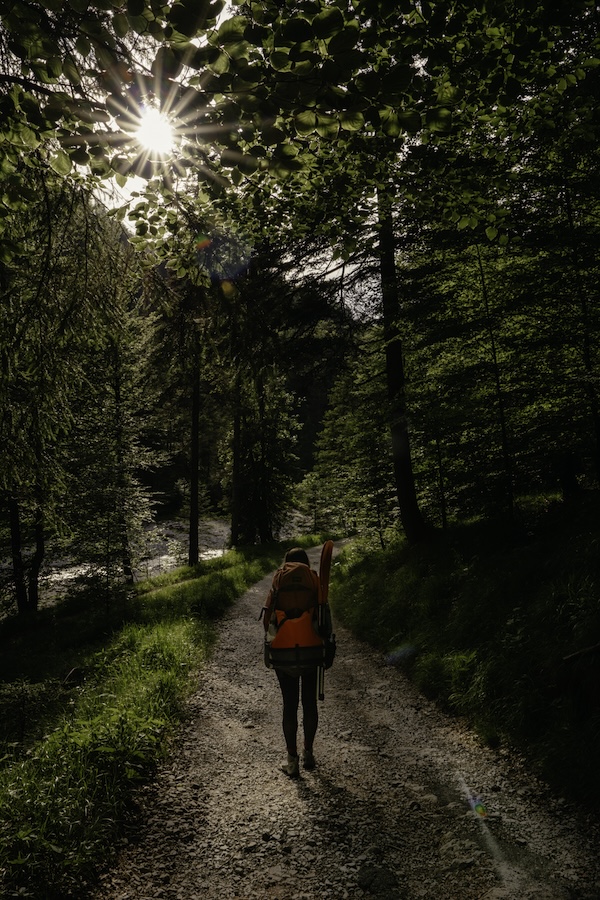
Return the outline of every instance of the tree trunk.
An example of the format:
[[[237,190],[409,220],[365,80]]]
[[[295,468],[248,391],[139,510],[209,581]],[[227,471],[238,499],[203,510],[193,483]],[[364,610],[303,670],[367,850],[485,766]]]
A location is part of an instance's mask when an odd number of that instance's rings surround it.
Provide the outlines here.
[[[234,547],[239,545],[241,537],[241,500],[242,496],[241,485],[242,470],[241,449],[241,421],[242,417],[241,410],[241,377],[239,371],[235,375],[233,406],[232,467],[231,496],[231,545]]]
[[[39,578],[45,555],[45,538],[44,515],[42,500],[42,489],[39,483],[36,487],[36,501],[34,519],[35,550],[30,564],[29,575],[29,587],[28,610],[33,613],[37,612],[39,605]]]
[[[582,330],[582,353],[585,376],[585,389],[589,404],[594,437],[594,451],[593,455],[596,478],[600,482],[600,403],[596,386],[596,376],[592,354],[592,328],[590,318],[589,301],[581,279],[581,265],[577,243],[577,236],[574,221],[570,191],[567,185],[565,191],[565,198],[570,240],[571,255],[575,276],[576,288],[581,310]]]
[[[200,369],[199,350],[196,339],[193,351],[192,378],[191,442],[190,457],[191,458],[190,487],[189,541],[188,565],[193,566],[199,563],[199,446],[200,428],[199,424],[200,416]]]
[[[125,499],[127,487],[125,468],[123,415],[121,383],[121,368],[120,349],[117,343],[113,341],[114,363],[114,383],[116,426],[116,451],[118,471],[117,475],[118,493],[118,524],[123,574],[126,583],[130,585],[134,582],[129,533],[125,511]]]
[[[430,530],[422,516],[417,499],[411,455],[405,396],[405,378],[401,340],[398,328],[400,306],[396,276],[393,224],[390,197],[380,188],[378,194],[378,212],[380,233],[379,252],[385,348],[385,357],[394,473],[401,520],[407,539],[413,544],[429,538]]]
[[[10,525],[11,544],[13,571],[13,575],[15,586],[17,608],[19,615],[26,615],[29,611],[29,607],[26,576],[22,553],[22,540],[19,503],[15,496],[11,496],[8,500]]]
[[[479,246],[476,245],[479,272],[485,311],[486,325],[490,341],[496,398],[501,436],[502,455],[504,464],[508,503],[508,512],[510,520],[514,520],[514,480],[512,460],[510,452],[504,393],[502,387],[495,335],[491,320],[488,291]]]
[[[268,466],[265,436],[265,413],[264,380],[261,372],[256,380],[256,386],[259,414],[259,424],[260,456],[258,465],[259,469],[258,473],[259,493],[256,511],[258,536],[261,543],[267,543],[273,541],[271,490]]]
[[[37,612],[39,605],[39,577],[45,556],[45,524],[43,474],[43,449],[39,418],[39,410],[35,409],[34,414],[35,456],[34,512],[34,539],[35,543],[34,552],[29,565],[28,580],[28,596],[27,605],[29,614]]]
[[[439,438],[436,435],[435,442],[438,477],[438,484],[440,500],[440,508],[442,524],[442,529],[447,530],[447,507],[445,490],[443,458],[442,457],[441,446]]]

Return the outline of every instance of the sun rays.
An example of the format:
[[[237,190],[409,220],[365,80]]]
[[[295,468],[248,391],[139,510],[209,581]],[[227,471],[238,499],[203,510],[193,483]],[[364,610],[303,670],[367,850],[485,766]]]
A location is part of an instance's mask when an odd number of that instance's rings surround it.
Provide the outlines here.
[[[173,150],[175,143],[173,128],[168,117],[152,106],[141,109],[140,124],[134,135],[141,146],[152,153],[167,157]]]
[[[113,169],[122,176],[137,175],[147,180],[159,175],[170,185],[174,178],[188,176],[192,170],[198,172],[203,180],[222,182],[223,177],[218,168],[222,150],[221,141],[231,128],[220,121],[218,109],[203,89],[203,78],[194,72],[192,84],[177,79],[157,67],[152,73],[124,72],[121,68],[104,72],[103,83],[107,91],[106,112],[99,105],[93,112],[91,118],[96,118],[96,128],[83,134],[72,135],[62,139],[63,147],[78,146],[89,152],[96,145],[103,146]]]

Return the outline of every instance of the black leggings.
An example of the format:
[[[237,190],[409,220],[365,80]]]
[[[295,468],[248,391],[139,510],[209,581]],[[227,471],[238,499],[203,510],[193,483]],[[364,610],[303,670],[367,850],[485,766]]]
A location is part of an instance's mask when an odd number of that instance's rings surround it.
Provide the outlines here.
[[[283,729],[287,750],[292,755],[297,755],[298,708],[300,696],[300,681],[302,682],[301,689],[303,717],[304,745],[306,749],[312,751],[314,739],[317,730],[318,720],[317,695],[317,678],[318,670],[315,668],[298,677],[289,675],[280,670],[276,670],[283,697]]]

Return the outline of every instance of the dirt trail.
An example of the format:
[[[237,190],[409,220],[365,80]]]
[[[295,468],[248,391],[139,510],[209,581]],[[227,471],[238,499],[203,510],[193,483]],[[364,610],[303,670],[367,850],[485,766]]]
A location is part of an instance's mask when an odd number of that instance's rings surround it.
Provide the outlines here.
[[[557,800],[512,759],[482,747],[467,729],[438,712],[398,671],[385,666],[381,657],[337,626],[338,658],[327,676],[325,701],[319,704],[320,725],[315,748],[319,768],[294,781],[282,774],[281,704],[275,674],[262,666],[262,630],[256,618],[270,584],[270,576],[249,590],[223,622],[218,648],[201,678],[177,752],[145,794],[139,838],[122,849],[116,867],[104,875],[95,900],[332,900],[441,898],[457,900],[600,900],[600,825],[569,804]],[[480,797],[488,815],[482,816],[473,808]]]

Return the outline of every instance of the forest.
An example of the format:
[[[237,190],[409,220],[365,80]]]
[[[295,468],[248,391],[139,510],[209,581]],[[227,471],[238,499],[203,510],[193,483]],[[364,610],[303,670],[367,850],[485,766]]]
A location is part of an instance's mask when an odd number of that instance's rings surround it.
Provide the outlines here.
[[[210,611],[184,640],[210,642],[208,620],[273,563],[293,520],[303,534],[352,536],[354,543],[334,574],[333,604],[341,619],[391,655],[438,701],[472,721],[492,744],[507,739],[528,751],[541,772],[578,796],[600,797],[600,783],[591,763],[567,779],[561,763],[586,758],[600,735],[598,570],[600,449],[599,316],[599,10],[594,0],[248,0],[40,0],[1,0],[0,19],[0,625],[2,708],[11,720],[1,736],[6,780],[49,724],[29,725],[55,685],[80,666],[80,643],[95,647],[126,620],[144,621],[138,582],[157,524],[170,517],[186,522],[187,562],[173,584],[207,583],[186,609]],[[227,523],[231,552],[212,566],[200,561],[201,522],[209,517]],[[59,561],[84,568],[78,591],[44,607],[48,571]],[[16,886],[15,863],[39,837],[34,828],[15,843],[4,820],[0,840],[12,862],[0,868]],[[70,651],[45,660],[43,636],[50,628]],[[149,113],[162,125],[147,137]],[[152,726],[144,751],[157,742]],[[230,563],[237,573],[223,589]]]

